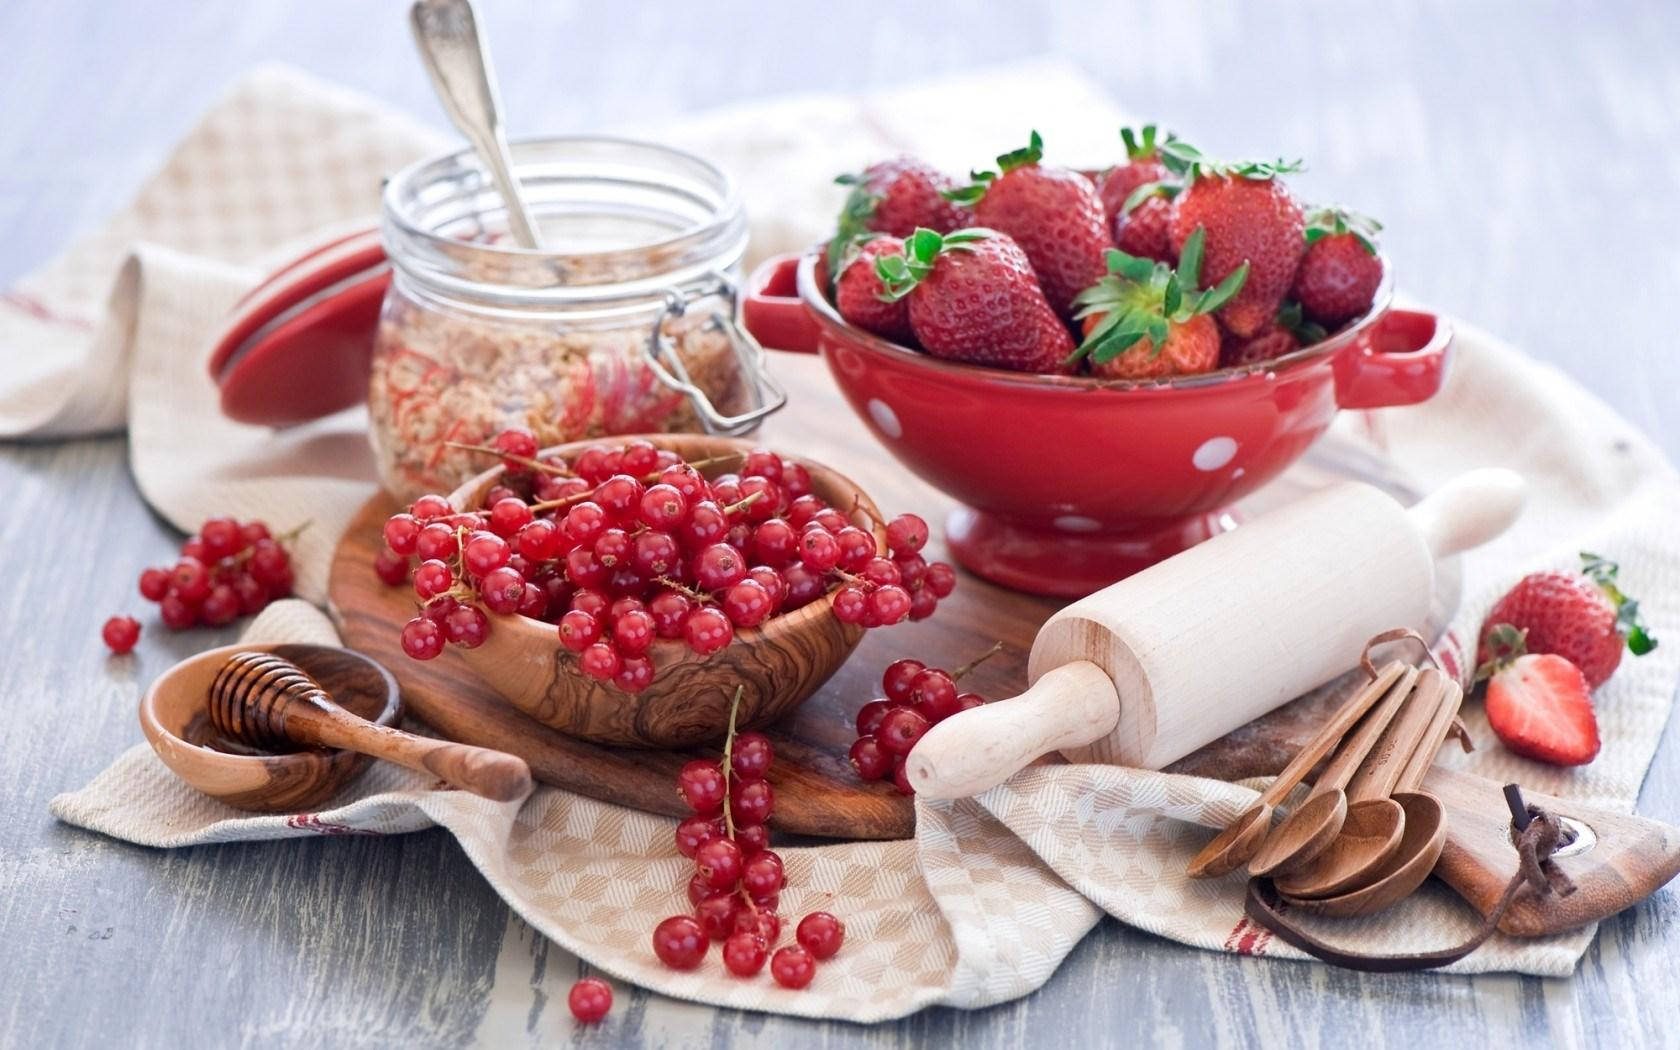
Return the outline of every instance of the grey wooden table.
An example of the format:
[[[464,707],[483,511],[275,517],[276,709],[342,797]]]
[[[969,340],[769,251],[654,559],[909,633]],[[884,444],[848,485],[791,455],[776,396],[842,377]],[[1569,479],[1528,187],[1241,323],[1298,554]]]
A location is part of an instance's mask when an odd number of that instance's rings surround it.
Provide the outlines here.
[[[177,538],[142,505],[127,474],[122,440],[0,446],[0,637],[0,696],[8,713],[0,760],[0,1046],[540,1045],[1215,1045],[1622,1045],[1680,1040],[1680,894],[1671,889],[1606,924],[1574,979],[1381,977],[1191,951],[1105,921],[1036,996],[981,1012],[931,1010],[898,1024],[864,1028],[714,1010],[625,989],[604,1029],[577,1034],[562,1001],[581,964],[512,917],[445,832],[150,852],[54,824],[44,807],[139,738],[132,716],[138,689],[172,659],[222,639],[149,630],[136,660],[106,660],[97,627],[111,610],[136,608],[135,571],[170,554]],[[481,0],[517,131],[599,127],[797,89],[844,90],[1049,51],[1074,58],[1136,112],[1156,114],[1227,152],[1277,150],[1313,161],[1304,186],[1358,187],[1358,205],[1390,222],[1386,243],[1412,296],[1505,335],[1595,391],[1680,458],[1680,364],[1673,319],[1680,265],[1680,6],[1656,1],[1594,7],[1353,5],[1209,7],[1104,3],[900,5],[854,23],[832,4],[552,4]],[[0,8],[0,288],[117,206],[220,88],[258,60],[283,59],[441,120],[408,47],[400,3],[15,1]],[[1644,813],[1680,822],[1680,755],[1670,729],[1639,801]]]

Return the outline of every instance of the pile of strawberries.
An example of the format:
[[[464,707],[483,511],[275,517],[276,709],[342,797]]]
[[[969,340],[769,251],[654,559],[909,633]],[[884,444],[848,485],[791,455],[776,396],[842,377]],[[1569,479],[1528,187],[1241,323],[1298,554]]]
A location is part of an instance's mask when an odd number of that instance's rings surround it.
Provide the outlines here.
[[[1477,680],[1486,682],[1485,708],[1490,727],[1506,747],[1519,754],[1551,764],[1573,766],[1590,762],[1601,748],[1592,692],[1609,679],[1620,664],[1624,647],[1640,657],[1656,647],[1656,641],[1639,621],[1638,603],[1620,592],[1617,565],[1597,555],[1583,552],[1581,573],[1543,572],[1527,575],[1494,605],[1485,620],[1479,638]]]
[[[1372,239],[1379,225],[1340,209],[1304,210],[1281,178],[1300,169],[1298,163],[1221,163],[1152,126],[1121,131],[1127,158],[1095,176],[1043,162],[1043,143],[1035,131],[1027,147],[997,157],[997,170],[975,172],[968,186],[911,157],[883,162],[837,180],[851,187],[826,259],[837,309],[852,324],[941,358],[1029,372],[1093,375],[1122,380],[1157,379],[1262,363],[1319,340],[1369,311],[1384,271]]]

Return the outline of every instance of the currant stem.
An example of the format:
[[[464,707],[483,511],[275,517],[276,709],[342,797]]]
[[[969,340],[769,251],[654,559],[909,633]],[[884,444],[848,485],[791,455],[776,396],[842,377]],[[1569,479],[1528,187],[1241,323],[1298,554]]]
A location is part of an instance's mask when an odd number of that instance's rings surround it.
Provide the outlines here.
[[[493,455],[505,460],[519,464],[528,468],[558,476],[573,476],[571,471],[562,464],[551,463],[515,454],[504,452],[493,447],[479,444],[453,441],[445,441],[446,446],[483,454]]]
[[[713,602],[715,598],[709,593],[689,586],[674,578],[664,575],[655,577],[655,581],[671,590],[684,595],[701,604]]]
[[[723,811],[728,839],[736,839],[736,831],[729,803],[733,744],[735,739],[739,704],[744,691],[744,685],[737,685],[731,702],[726,740],[724,744],[721,768],[725,786]]]
[[[276,543],[284,545],[292,542],[313,524],[313,519],[305,519],[304,521],[274,537]]]
[[[765,494],[763,490],[759,490],[734,503],[729,504],[722,508],[726,516],[731,516],[736,512],[746,508],[763,498]]]
[[[959,680],[971,671],[1004,648],[1002,640],[995,642],[993,646],[980,656],[961,666],[950,674],[953,681]]]

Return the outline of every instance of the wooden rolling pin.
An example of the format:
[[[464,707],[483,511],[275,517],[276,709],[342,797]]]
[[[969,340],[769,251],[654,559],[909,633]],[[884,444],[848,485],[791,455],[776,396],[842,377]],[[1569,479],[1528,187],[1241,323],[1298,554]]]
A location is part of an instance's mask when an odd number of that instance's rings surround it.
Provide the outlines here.
[[[1526,487],[1520,476],[1506,469],[1481,469],[1458,476],[1408,510],[1383,491],[1353,481],[1319,490],[1074,603],[1048,619],[1036,637],[1029,659],[1029,690],[1017,697],[954,715],[931,728],[907,758],[907,774],[918,793],[935,798],[965,797],[987,790],[1044,753],[1060,751],[1071,760],[1158,769],[1353,667],[1368,638],[1393,627],[1423,628],[1434,592],[1435,560],[1480,545],[1504,531],[1520,512]]]

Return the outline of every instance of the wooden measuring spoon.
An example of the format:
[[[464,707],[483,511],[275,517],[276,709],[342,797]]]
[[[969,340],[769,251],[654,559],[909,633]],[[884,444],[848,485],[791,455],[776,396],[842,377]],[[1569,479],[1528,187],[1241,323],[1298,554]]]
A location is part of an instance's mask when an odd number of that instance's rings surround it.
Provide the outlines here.
[[[1448,681],[1433,723],[1403,769],[1393,798],[1405,811],[1404,829],[1399,845],[1362,884],[1339,893],[1314,899],[1287,898],[1296,906],[1311,913],[1340,917],[1353,917],[1381,911],[1410,895],[1425,881],[1439,860],[1446,840],[1447,821],[1445,804],[1434,794],[1421,790],[1421,784],[1434,762],[1462,702],[1462,690],[1456,682]]]
[[[1407,667],[1376,708],[1370,711],[1340,747],[1315,783],[1312,792],[1283,822],[1271,831],[1248,867],[1252,875],[1265,876],[1295,870],[1309,862],[1331,842],[1340,831],[1347,814],[1347,799],[1343,789],[1412,691],[1419,672],[1415,667]]]
[[[1376,677],[1346,702],[1290,762],[1254,804],[1204,846],[1187,867],[1187,874],[1195,879],[1222,876],[1251,860],[1271,828],[1274,809],[1289,793],[1329,752],[1402,674],[1405,664],[1397,660],[1383,667]]]
[[[292,662],[271,652],[248,650],[231,655],[210,684],[208,716],[212,726],[229,737],[257,747],[272,749],[291,744],[344,749],[391,761],[438,777],[451,785],[497,801],[514,801],[529,793],[533,784],[527,763],[516,756],[484,748],[422,737],[368,721],[342,708],[308,674]]]
[[[1407,816],[1401,804],[1390,796],[1413,755],[1417,752],[1441,707],[1447,684],[1445,677],[1434,667],[1420,672],[1412,693],[1347,785],[1349,804],[1344,825],[1334,839],[1309,863],[1276,879],[1277,890],[1290,899],[1332,896],[1364,884],[1400,846]]]

